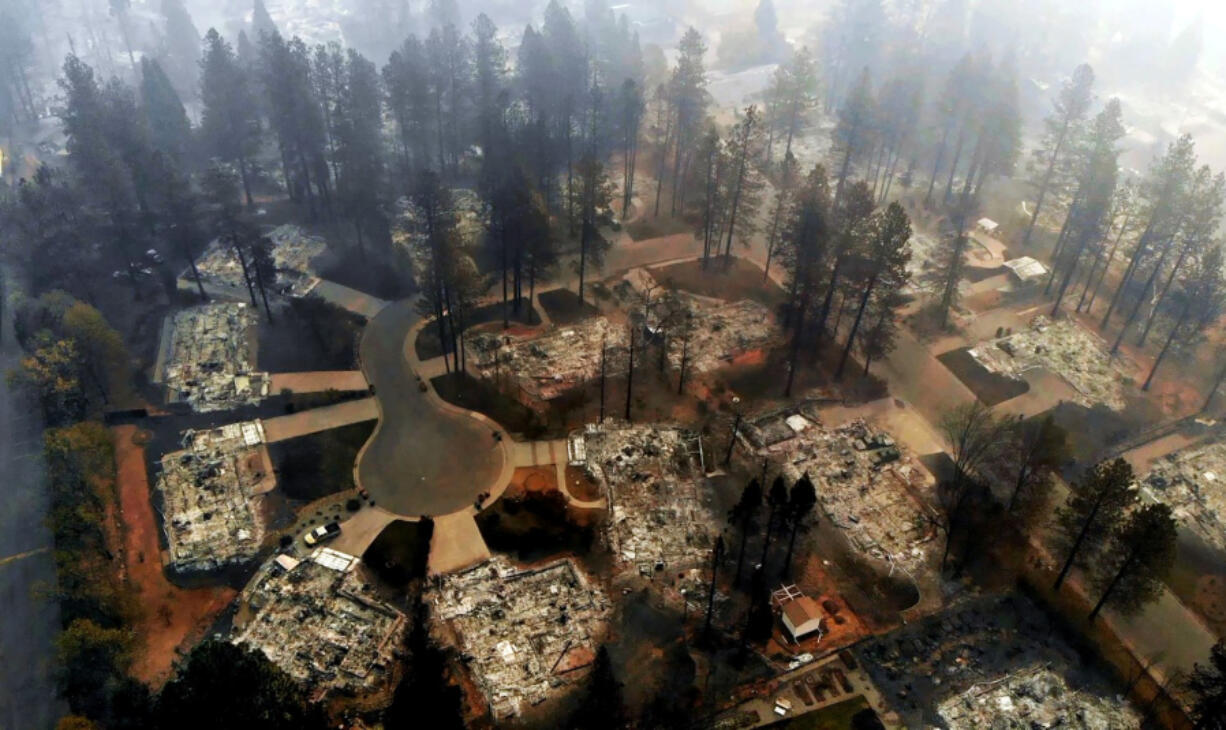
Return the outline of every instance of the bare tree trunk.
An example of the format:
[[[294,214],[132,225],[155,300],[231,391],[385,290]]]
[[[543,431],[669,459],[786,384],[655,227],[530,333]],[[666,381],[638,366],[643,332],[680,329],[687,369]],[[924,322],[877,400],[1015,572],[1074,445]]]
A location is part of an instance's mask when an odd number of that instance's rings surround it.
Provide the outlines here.
[[[1155,375],[1166,356],[1172,343],[1185,323],[1190,311],[1192,301],[1191,298],[1187,298],[1181,312],[1179,317],[1171,329],[1142,387],[1142,391],[1148,391],[1151,385]]]
[[[1190,245],[1184,244],[1175,264],[1169,274],[1148,318],[1142,333],[1137,343],[1138,347],[1143,347],[1150,331],[1156,319],[1162,304],[1165,300],[1171,286],[1182,266],[1190,249]]]
[[[1023,240],[1023,246],[1029,246],[1032,233],[1042,206],[1056,164],[1059,158],[1068,129],[1070,121],[1066,116],[1062,127],[1038,193],[1033,214]]]
[[[868,302],[877,281],[878,275],[874,273],[865,288],[860,301],[852,328],[848,335],[838,367],[835,373],[835,381],[840,380],[849,357],[859,327]]]

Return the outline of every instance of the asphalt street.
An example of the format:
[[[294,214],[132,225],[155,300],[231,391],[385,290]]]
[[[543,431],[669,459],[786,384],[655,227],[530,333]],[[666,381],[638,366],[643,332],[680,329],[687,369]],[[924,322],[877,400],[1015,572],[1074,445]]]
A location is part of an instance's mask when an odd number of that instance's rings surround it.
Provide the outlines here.
[[[382,419],[358,460],[358,478],[380,507],[404,516],[449,514],[473,504],[477,495],[491,488],[502,469],[502,451],[490,428],[469,416],[440,408],[419,387],[404,354],[406,334],[421,319],[410,299],[388,305],[369,321],[361,341],[362,366],[369,381],[375,386]]]
[[[0,720],[2,730],[45,730],[52,727],[64,709],[57,696],[54,678],[53,644],[59,625],[58,605],[47,597],[55,587],[56,575],[50,548],[53,541],[45,520],[49,506],[41,449],[41,429],[36,406],[0,383],[0,471],[5,475],[0,490],[0,608]],[[6,310],[0,320],[0,371],[6,372],[17,365],[20,356]]]

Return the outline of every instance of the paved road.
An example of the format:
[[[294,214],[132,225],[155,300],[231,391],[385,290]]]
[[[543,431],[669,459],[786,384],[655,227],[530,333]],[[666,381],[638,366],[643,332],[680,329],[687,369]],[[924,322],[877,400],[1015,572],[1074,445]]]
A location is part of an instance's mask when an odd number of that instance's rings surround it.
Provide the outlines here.
[[[362,365],[369,381],[376,387],[381,422],[357,459],[358,479],[382,508],[406,516],[449,514],[473,505],[477,495],[490,489],[503,471],[503,447],[492,437],[492,428],[466,414],[440,408],[433,395],[421,391],[405,356],[406,335],[420,319],[411,300],[390,304],[369,321],[361,341]]]
[[[43,729],[52,727],[64,708],[58,699],[53,676],[53,642],[60,621],[56,602],[42,598],[40,588],[53,588],[56,580],[54,562],[48,550],[52,538],[45,524],[49,498],[45,487],[40,435],[42,426],[32,405],[0,383],[0,468],[5,478],[0,493],[0,608],[0,718],[0,728],[7,730]],[[5,311],[0,329],[0,372],[16,366],[19,354]]]

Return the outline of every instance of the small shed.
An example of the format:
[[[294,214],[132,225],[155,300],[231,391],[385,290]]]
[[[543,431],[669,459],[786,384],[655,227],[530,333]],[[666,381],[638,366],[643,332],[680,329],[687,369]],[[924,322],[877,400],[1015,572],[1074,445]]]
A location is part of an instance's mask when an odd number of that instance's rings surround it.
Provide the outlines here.
[[[994,235],[999,227],[998,223],[988,218],[985,217],[978,220],[976,224],[977,230],[988,235]]]
[[[783,604],[782,609],[783,624],[794,640],[798,641],[810,635],[821,631],[822,625],[822,613],[819,604],[812,598],[803,595]]]
[[[1003,264],[1009,271],[1012,278],[1019,284],[1028,284],[1038,281],[1048,274],[1048,269],[1040,262],[1030,256],[1025,256],[1007,261]]]

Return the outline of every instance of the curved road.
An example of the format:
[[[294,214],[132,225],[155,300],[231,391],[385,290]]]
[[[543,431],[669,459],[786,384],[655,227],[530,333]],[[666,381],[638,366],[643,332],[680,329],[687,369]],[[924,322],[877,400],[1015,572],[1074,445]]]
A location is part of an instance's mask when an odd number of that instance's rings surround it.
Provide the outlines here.
[[[362,366],[369,382],[375,386],[380,418],[374,432],[357,457],[357,479],[380,507],[403,516],[434,516],[452,513],[473,505],[478,494],[489,491],[502,473],[506,459],[504,443],[493,439],[493,426],[459,409],[454,409],[440,401],[432,391],[421,391],[405,353],[412,345],[407,339],[421,319],[410,299],[389,304],[368,321],[360,343]]]

